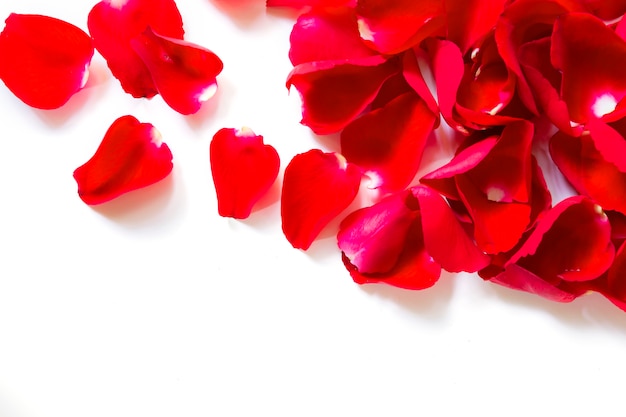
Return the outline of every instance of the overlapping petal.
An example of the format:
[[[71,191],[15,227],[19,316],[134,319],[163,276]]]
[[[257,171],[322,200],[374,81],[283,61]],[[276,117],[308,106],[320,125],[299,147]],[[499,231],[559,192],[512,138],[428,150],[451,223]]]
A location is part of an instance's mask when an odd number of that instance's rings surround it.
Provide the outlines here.
[[[246,128],[240,130],[223,128],[214,135],[210,147],[210,161],[213,180],[217,196],[218,212],[221,216],[242,219],[249,217],[254,205],[270,188],[278,175],[280,163],[278,153],[271,145],[264,144],[263,137]]]
[[[196,113],[204,102],[211,98],[217,89],[216,77],[223,70],[223,64],[219,57],[210,50],[186,41],[162,36],[155,33],[151,28],[147,28],[143,33],[131,41],[132,48],[142,60],[148,69],[157,91],[171,108],[184,115]]]
[[[96,48],[106,60],[113,75],[119,80],[124,91],[135,97],[152,97],[158,93],[147,67],[131,46],[131,40],[140,35],[149,27],[155,32],[162,36],[178,39],[183,39],[184,33],[182,19],[174,0],[102,0],[93,7],[88,16],[88,27]]]
[[[78,195],[86,204],[93,205],[104,203],[128,192],[156,183],[169,175],[173,167],[172,160],[172,154],[168,146],[161,141],[161,135],[155,127],[148,123],[141,123],[131,115],[118,118],[107,131],[101,143],[92,158],[74,171],[74,177],[78,185]]]
[[[85,86],[89,72],[88,68],[94,52],[94,48],[90,37],[78,27],[58,19],[46,16],[18,14],[13,13],[7,18],[5,27],[0,35],[0,78],[19,99],[30,106],[42,109],[54,109],[62,106],[78,91]]]
[[[356,0],[266,0],[266,7],[289,7],[293,8],[314,7],[331,7],[350,6],[354,6]]]
[[[282,229],[287,239],[294,247],[306,250],[326,225],[346,208],[355,198],[359,189],[361,178],[361,172],[359,168],[347,162],[343,156],[335,153],[325,153],[320,150],[314,149],[295,156],[285,169],[281,199],[281,207]]]
[[[341,132],[341,151],[347,160],[372,173],[377,182],[373,188],[380,187],[389,191],[398,191],[406,187],[413,179],[419,167],[425,144],[432,131],[435,121],[435,116],[423,101],[415,93],[409,92],[398,96],[383,107],[369,112],[351,123]]]

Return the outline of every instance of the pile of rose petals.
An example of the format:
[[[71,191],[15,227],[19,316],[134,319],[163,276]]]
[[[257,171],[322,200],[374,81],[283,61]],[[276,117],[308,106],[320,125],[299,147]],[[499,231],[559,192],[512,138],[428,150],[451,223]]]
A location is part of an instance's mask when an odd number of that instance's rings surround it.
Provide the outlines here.
[[[442,271],[478,273],[482,279],[565,303],[593,290],[626,311],[626,163],[626,10],[626,0],[267,0],[267,7],[291,7],[301,12],[291,31],[289,57],[294,67],[285,82],[302,96],[302,123],[319,135],[338,134],[340,153],[314,149],[297,155],[285,166],[280,203],[283,234],[294,248],[307,250],[327,225],[341,215],[337,239],[345,267],[356,283],[384,283],[407,289],[425,289],[437,283]],[[58,108],[85,86],[94,49],[102,55],[125,92],[140,99],[160,95],[171,108],[184,115],[195,113],[214,94],[223,62],[210,50],[184,40],[183,21],[174,0],[104,0],[94,6],[87,19],[90,36],[71,24],[47,16],[11,14],[0,36],[0,57],[0,80],[27,105],[44,109]],[[87,204],[100,204],[165,178],[172,171],[172,154],[154,126],[127,115],[113,122],[93,157],[74,172],[80,198]],[[249,128],[218,130],[210,144],[210,161],[220,216],[245,219],[279,176],[279,153]],[[451,130],[456,153],[449,161],[419,177],[426,146],[445,146],[436,131]],[[555,201],[544,179],[543,170],[556,166],[578,195]],[[365,184],[377,191],[377,202],[346,214]],[[544,161],[537,156],[544,151],[551,157]]]

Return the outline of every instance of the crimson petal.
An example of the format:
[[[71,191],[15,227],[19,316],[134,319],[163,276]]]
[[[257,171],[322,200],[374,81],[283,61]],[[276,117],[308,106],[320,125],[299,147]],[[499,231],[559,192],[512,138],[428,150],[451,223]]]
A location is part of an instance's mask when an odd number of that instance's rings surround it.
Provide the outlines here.
[[[100,145],[91,159],[74,171],[74,177],[78,185],[78,193],[80,197],[86,204],[93,205],[104,203],[130,191],[145,187],[159,181],[167,176],[173,168],[171,152],[167,145],[161,141],[161,135],[154,126],[148,123],[141,123],[131,115],[121,117],[114,122],[107,131]]]
[[[357,195],[360,184],[361,176],[360,170],[352,164],[346,162],[344,157],[335,153],[325,153],[316,148],[305,153],[296,155],[285,169],[281,199],[281,207],[282,229],[287,239],[293,247],[306,250],[325,226],[351,203]]]
[[[309,126],[316,134],[327,134],[336,132],[342,129],[360,114],[375,98],[384,82],[398,71],[397,65],[394,60],[385,61],[382,57],[374,56],[366,61],[359,61],[359,65],[333,61],[326,61],[300,64],[294,68],[288,76],[287,89],[294,85],[302,97],[302,124]]]
[[[96,48],[106,60],[113,75],[119,80],[124,91],[135,97],[152,97],[158,93],[148,69],[132,48],[130,42],[150,27],[156,32],[163,36],[179,39],[183,39],[184,33],[182,19],[174,0],[102,0],[93,7],[88,16],[88,27]]]
[[[90,37],[79,28],[61,20],[46,16],[16,14],[12,13],[6,20],[6,25],[0,36],[0,78],[15,95],[27,105],[42,109],[52,109],[60,107],[85,85],[88,75],[88,68],[95,50]]]
[[[435,116],[426,105],[415,93],[410,92],[398,96],[383,107],[369,112],[356,120],[346,127],[341,134],[341,150],[346,159],[375,174],[376,179],[381,181],[375,187],[379,186],[390,191],[398,191],[406,187],[413,179],[419,167],[424,147],[435,123]]]
[[[331,7],[350,6],[354,6],[355,0],[266,0],[266,7],[283,7],[302,8],[307,6],[314,7]]]
[[[426,251],[421,230],[419,206],[411,192],[406,191],[389,196],[373,206],[361,209],[352,213],[342,221],[338,235],[338,244],[342,252],[343,262],[355,282],[360,284],[381,282],[406,289],[422,289],[432,286],[440,276],[441,268]]]
[[[179,113],[186,115],[196,113],[200,108],[202,104],[213,96],[217,88],[216,76],[223,70],[223,64],[218,56],[206,48],[181,40],[165,37],[157,34],[149,27],[139,36],[131,41],[132,48],[144,62],[148,69],[158,91],[168,105]]]
[[[216,191],[218,204],[218,211],[221,216],[242,219],[247,218],[251,213],[253,205],[268,191],[278,175],[280,162],[278,154],[272,146],[263,143],[263,137],[256,134],[246,127],[241,130],[222,128],[214,135],[210,145],[210,161],[213,179]]]

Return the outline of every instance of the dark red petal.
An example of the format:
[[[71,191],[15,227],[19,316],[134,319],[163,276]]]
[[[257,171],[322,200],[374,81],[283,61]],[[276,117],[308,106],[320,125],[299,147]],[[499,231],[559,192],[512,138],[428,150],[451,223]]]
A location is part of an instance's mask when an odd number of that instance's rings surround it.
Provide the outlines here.
[[[350,60],[364,58],[377,55],[377,53],[365,45],[359,35],[354,9],[348,7],[333,9],[315,9],[299,16],[291,32],[289,58],[294,66],[308,62],[335,60]]]
[[[582,0],[582,3],[595,15],[601,19],[605,21],[610,21],[621,17],[626,11],[626,1],[622,0]]]
[[[411,192],[404,191],[390,196],[370,207],[363,208],[352,213],[342,221],[338,235],[338,245],[342,251],[343,262],[355,282],[360,284],[381,282],[406,289],[422,289],[432,286],[439,278],[441,268],[425,250],[421,228],[419,205]]]
[[[623,70],[626,66],[626,42],[596,17],[583,13],[570,13],[560,16],[556,21],[552,38],[551,57],[553,66],[562,72],[562,81],[561,94],[568,107],[572,120],[578,123],[585,123],[592,117],[601,117],[614,111],[617,105],[626,95],[626,78]],[[625,114],[626,110],[622,109],[620,116]]]
[[[223,64],[218,56],[206,48],[181,40],[160,36],[148,28],[145,32],[131,41],[132,48],[143,61],[149,70],[155,85],[159,93],[170,107],[180,113],[186,115],[196,113],[200,108],[202,104],[213,96],[217,88],[216,76],[223,70]]]
[[[29,106],[44,109],[52,109],[60,107],[85,85],[88,75],[88,70],[94,51],[90,37],[80,29],[66,22],[48,16],[12,14],[6,20],[6,25],[0,36],[0,78],[17,97]]]
[[[617,252],[613,263],[608,271],[607,282],[608,292],[604,295],[609,295],[613,298],[620,300],[624,303],[626,303],[626,242],[623,242]]]
[[[448,0],[444,1],[447,23],[447,38],[458,45],[463,55],[473,46],[490,32],[495,25],[499,17],[503,11],[506,0]]]
[[[293,247],[306,250],[325,226],[345,209],[356,197],[360,185],[361,173],[357,167],[348,163],[341,155],[334,153],[327,153],[314,149],[294,157],[285,169],[281,199],[281,207],[282,229],[287,239]]]
[[[355,120],[342,131],[341,138],[341,151],[348,161],[359,165],[362,169],[372,172],[379,183],[375,184],[373,188],[381,187],[389,191],[398,191],[406,187],[413,179],[419,167],[424,147],[435,123],[435,117],[424,102],[415,93],[409,92],[397,97],[382,108],[374,110]]]
[[[85,203],[92,205],[104,203],[123,194],[155,183],[166,177],[172,170],[172,154],[167,145],[161,141],[161,136],[154,126],[148,123],[141,123],[131,115],[121,117],[114,122],[107,131],[100,145],[91,159],[83,165],[74,171],[74,177],[78,185],[78,194]]]
[[[467,234],[456,218],[453,212],[441,196],[428,188],[423,186],[418,186],[410,189],[419,202],[425,247],[427,251],[442,268],[450,272],[475,272],[489,265],[489,257],[482,252],[474,243]]]
[[[559,132],[550,140],[550,153],[553,160],[563,174],[576,190],[581,194],[591,197],[608,210],[616,210],[626,214],[626,173],[604,158],[597,149],[592,138],[588,134],[575,138]]]
[[[387,0],[358,0],[356,10],[359,22],[359,30],[363,39],[372,44],[379,52],[388,54],[395,53],[411,48],[432,34],[443,29],[445,23],[443,2],[439,0],[428,1],[398,0],[391,2]]]
[[[301,64],[294,68],[287,78],[287,89],[294,85],[302,97],[303,105],[302,109],[303,117],[301,123],[310,127],[316,134],[327,134],[336,132],[342,129],[360,114],[375,98],[383,83],[398,71],[396,61],[388,61],[381,63],[382,58],[373,57],[366,66],[329,61]]]
[[[184,33],[182,19],[174,0],[105,0],[96,4],[89,13],[88,20],[88,27],[96,48],[106,60],[109,67],[114,76],[119,80],[124,90],[135,97],[152,97],[158,93],[147,68],[131,46],[130,41],[145,31],[147,27],[151,27],[155,32],[163,36],[179,39],[183,39]]]
[[[210,145],[210,161],[213,180],[216,191],[218,204],[218,213],[222,216],[243,219],[249,216],[255,203],[268,191],[278,175],[280,163],[278,154],[272,146],[263,143],[263,137],[246,128],[241,130],[222,128],[214,135]]]
[[[376,274],[389,272],[396,264],[404,248],[411,225],[420,217],[417,202],[413,204],[407,204],[408,199],[415,200],[411,193],[403,192],[401,193],[393,194],[370,207],[360,209],[350,214],[341,222],[339,231],[337,236],[338,244],[344,255],[360,274]]]
[[[537,224],[536,228],[517,252],[511,258],[507,264],[515,263],[555,286],[562,280],[569,281],[587,281],[598,277],[608,269],[613,260],[615,249],[611,241],[611,228],[607,217],[602,208],[586,197],[576,196],[562,201],[544,215]]]

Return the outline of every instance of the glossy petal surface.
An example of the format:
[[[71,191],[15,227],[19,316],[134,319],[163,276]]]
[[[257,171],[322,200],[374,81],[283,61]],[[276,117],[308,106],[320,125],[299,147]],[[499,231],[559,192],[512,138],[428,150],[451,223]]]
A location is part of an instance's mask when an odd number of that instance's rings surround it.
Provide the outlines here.
[[[316,148],[305,153],[296,155],[286,167],[284,176],[281,200],[281,207],[282,229],[287,239],[294,247],[306,250],[325,226],[345,209],[356,197],[360,185],[361,173],[357,167],[346,162],[342,155],[331,153],[324,153]]]
[[[131,116],[123,116],[116,120],[107,131],[100,145],[91,159],[74,171],[74,177],[78,185],[78,193],[80,197],[86,204],[93,205],[104,203],[126,193],[155,183],[168,176],[173,167],[171,151],[166,144],[162,142],[160,133],[150,123],[141,123],[135,118]]]
[[[216,76],[223,70],[223,64],[219,57],[208,49],[185,41],[158,35],[148,28],[145,32],[131,41],[132,48],[143,61],[148,69],[157,90],[167,104],[176,111],[184,115],[196,113],[200,108],[202,104],[213,96],[217,88]]]
[[[210,147],[210,161],[213,180],[217,195],[218,211],[221,216],[242,219],[249,216],[255,203],[268,191],[278,175],[280,162],[276,150],[270,145],[263,144],[263,137],[246,128],[241,130],[222,128],[214,135]]]
[[[6,20],[6,25],[0,36],[0,78],[19,99],[30,106],[42,109],[54,109],[60,107],[68,101],[70,97],[82,88],[86,82],[88,74],[88,68],[94,52],[93,44],[89,36],[79,28],[61,20],[45,16],[35,15],[11,14]]]

